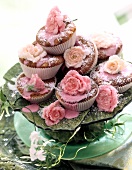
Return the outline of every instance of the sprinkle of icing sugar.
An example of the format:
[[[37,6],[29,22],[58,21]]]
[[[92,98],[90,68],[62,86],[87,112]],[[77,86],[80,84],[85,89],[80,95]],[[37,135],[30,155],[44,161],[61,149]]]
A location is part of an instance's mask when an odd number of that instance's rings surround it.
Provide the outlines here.
[[[49,56],[47,56],[45,57],[40,59],[36,64],[37,67],[39,67],[43,65],[45,62],[46,64],[47,62],[48,66],[52,66],[50,65],[59,59],[58,58]]]
[[[72,24],[68,24],[68,27],[65,28],[64,31],[60,32],[60,33],[55,35],[53,34],[47,33],[44,29],[40,30],[38,34],[38,39],[39,37],[40,41],[44,41],[44,42],[48,41],[53,47],[54,45],[55,38],[56,39],[60,40],[63,38],[60,38],[68,35],[65,33],[72,34],[73,34],[73,31],[69,30],[69,26],[70,28],[74,28],[74,25]]]
[[[93,52],[91,48],[90,47],[86,47],[85,49],[84,47],[85,54],[88,55],[92,53]]]
[[[55,83],[53,82],[49,82],[51,83],[45,83],[45,86],[50,88],[51,89],[55,89],[56,87],[55,88]]]

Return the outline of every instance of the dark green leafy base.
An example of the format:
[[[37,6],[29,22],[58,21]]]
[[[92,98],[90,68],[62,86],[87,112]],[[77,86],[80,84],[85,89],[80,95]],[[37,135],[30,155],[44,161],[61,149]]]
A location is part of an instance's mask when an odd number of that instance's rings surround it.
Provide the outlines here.
[[[46,133],[54,138],[59,140],[59,138],[61,142],[66,142],[72,134],[73,134],[77,127],[78,127],[82,128],[80,130],[75,136],[72,140],[76,142],[83,141],[87,138],[89,139],[93,138],[93,132],[91,132],[91,125],[94,130],[94,132],[97,131],[96,135],[97,134],[102,134],[103,130],[102,123],[107,120],[112,118],[120,112],[132,99],[132,88],[131,88],[120,96],[118,105],[114,110],[112,113],[101,111],[100,112],[96,106],[96,103],[89,109],[85,111],[81,112],[77,118],[69,119],[71,120],[65,119],[61,120],[58,124],[51,126],[52,127],[46,125],[44,120],[40,117],[40,114],[36,113],[22,113],[28,120],[32,122],[37,126],[45,130]],[[13,85],[13,78],[18,76],[22,71],[19,63],[17,63],[3,76],[6,80],[6,82],[3,87],[3,92],[7,99],[13,110],[21,110],[21,108],[29,104],[29,102],[24,99],[17,93],[14,95],[12,91],[8,89],[8,82],[12,83]],[[54,94],[50,99],[44,102],[40,103],[40,107],[42,108],[57,100]],[[98,131],[98,126],[102,127],[101,128],[100,127]],[[83,137],[86,136],[85,138]]]
[[[78,132],[70,141],[70,142],[77,143],[86,141],[90,142],[96,139],[97,139],[105,134],[104,131],[104,122],[97,122],[96,124],[86,125],[81,125],[81,129]],[[61,131],[53,131],[49,129],[45,130],[46,135],[47,134],[53,138],[59,141],[59,142],[66,143],[71,136],[73,135],[74,131],[68,131],[68,130],[66,131],[62,130],[64,131],[59,130]]]
[[[103,134],[104,129],[102,125],[104,122],[105,121],[110,119],[117,115],[132,99],[132,88],[122,94],[121,96],[120,96],[118,105],[114,110],[112,113],[107,112],[99,111],[96,105],[96,103],[88,110],[80,113],[78,117],[73,119],[67,120],[69,119],[65,119],[61,121],[56,125],[54,125],[50,127],[46,125],[44,120],[42,119],[41,118],[38,113],[23,113],[24,116],[30,121],[34,123],[35,123],[35,125],[45,130],[45,134],[46,133],[53,138],[58,140],[61,142],[66,142],[74,132],[77,127],[81,127],[80,131],[73,137],[71,141],[78,142],[84,141],[86,140],[84,136],[85,135],[88,140],[90,140],[94,138],[97,138],[98,136]],[[43,107],[44,106],[54,101],[52,99],[51,97],[50,102],[48,100],[47,103],[43,103]],[[55,99],[54,95],[53,98],[54,99]],[[93,131],[90,130],[93,129]],[[94,132],[98,131],[97,132],[97,133]]]

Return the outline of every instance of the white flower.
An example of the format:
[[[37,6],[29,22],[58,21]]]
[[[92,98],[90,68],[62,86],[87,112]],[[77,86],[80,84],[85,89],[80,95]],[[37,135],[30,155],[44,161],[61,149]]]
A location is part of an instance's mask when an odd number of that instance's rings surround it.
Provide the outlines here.
[[[43,154],[45,154],[43,150],[38,150],[36,153],[37,160],[38,158],[40,161],[44,161],[46,158],[47,157]]]
[[[36,148],[33,148],[35,147],[31,145],[30,149],[29,149],[31,161],[33,161],[37,159],[36,152]]]
[[[30,154],[31,161],[33,161],[37,159],[43,161],[45,160],[46,156],[45,157],[45,152],[42,150],[41,145],[38,144],[38,142],[42,141],[42,137],[41,137],[39,132],[35,131],[33,131],[30,136],[31,142],[31,146],[29,150]]]
[[[30,154],[31,161],[33,161],[37,159],[41,161],[44,161],[46,158],[45,153],[42,149],[38,150],[32,145],[29,150]]]
[[[35,144],[41,139],[40,134],[40,132],[34,131],[33,131],[30,136],[31,144]]]

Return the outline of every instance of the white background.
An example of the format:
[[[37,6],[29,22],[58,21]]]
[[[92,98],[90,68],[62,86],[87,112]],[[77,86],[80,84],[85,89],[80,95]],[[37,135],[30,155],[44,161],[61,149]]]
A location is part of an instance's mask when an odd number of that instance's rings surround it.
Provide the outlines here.
[[[63,13],[67,14],[71,19],[78,19],[75,23],[77,27],[77,34],[88,35],[93,31],[97,31],[101,30],[110,31],[119,35],[122,40],[124,45],[123,49],[125,58],[132,61],[132,22],[130,21],[122,26],[120,26],[114,16],[114,12],[126,5],[132,1],[126,0],[121,0],[123,1],[117,0],[116,1],[112,0],[55,0],[0,0],[0,86],[3,82],[2,77],[6,71],[18,61],[18,50],[23,46],[34,41],[36,36],[37,31],[44,25],[48,14],[51,8],[57,5]]]

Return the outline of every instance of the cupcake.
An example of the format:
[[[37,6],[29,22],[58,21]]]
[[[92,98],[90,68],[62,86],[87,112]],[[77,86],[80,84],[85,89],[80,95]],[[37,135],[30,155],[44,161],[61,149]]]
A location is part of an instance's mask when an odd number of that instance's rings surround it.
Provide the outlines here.
[[[32,74],[31,78],[26,77],[24,73],[21,73],[18,77],[16,83],[16,85],[17,89],[21,96],[32,103],[38,103],[46,100],[52,95],[54,87],[56,83],[56,78],[52,78],[44,81],[43,82],[37,74]]]
[[[57,56],[47,54],[47,53],[42,47],[42,46],[35,41],[33,44],[30,44],[21,49],[20,50],[18,54],[19,58],[19,61],[21,65],[22,69],[24,73],[27,77],[31,78],[32,74],[38,74],[39,77],[43,80],[53,78],[57,73],[60,68],[64,62],[64,61],[63,57],[59,55]]]
[[[97,47],[98,51],[98,58],[102,60],[106,60],[107,59],[112,55],[119,54],[121,52],[123,44],[122,43],[121,39],[117,36],[111,33],[106,32],[103,32],[99,33],[95,33],[90,36],[92,41],[94,41]]]
[[[75,70],[79,72],[81,74],[86,74],[97,64],[98,56],[98,52],[96,46],[91,40],[85,39],[85,38],[81,36],[77,36],[75,46],[68,49],[64,52],[64,58],[66,67],[70,70]]]
[[[78,111],[82,111],[86,110],[91,107],[95,100],[98,94],[98,87],[94,81],[92,80],[87,76],[83,76],[79,74],[76,70],[70,70],[61,81],[58,85],[56,89],[55,94],[60,103],[66,108],[72,110]]]
[[[126,62],[122,59],[116,55],[112,55],[114,56],[110,56],[108,61],[106,61],[98,65],[91,71],[90,76],[98,85],[105,84],[110,84],[116,88],[120,93],[124,92],[130,88],[131,86],[132,88],[132,64],[128,62]]]
[[[76,27],[73,22],[73,21],[69,19],[67,15],[63,15],[57,6],[53,7],[50,12],[46,21],[45,27],[44,25],[38,32],[36,36],[36,41],[41,45],[42,45],[45,50],[50,54],[59,55],[59,54],[63,54],[65,50],[73,46],[74,46],[76,38]]]

